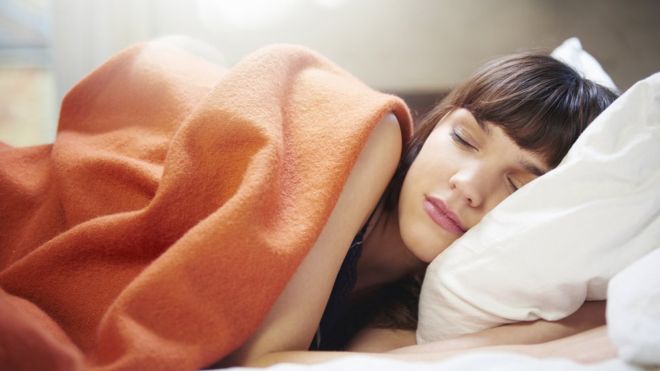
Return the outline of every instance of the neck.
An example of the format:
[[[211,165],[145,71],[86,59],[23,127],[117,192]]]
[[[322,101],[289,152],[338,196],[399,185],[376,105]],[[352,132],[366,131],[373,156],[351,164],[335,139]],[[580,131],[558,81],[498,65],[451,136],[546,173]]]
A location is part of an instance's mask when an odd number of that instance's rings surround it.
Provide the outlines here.
[[[358,263],[358,278],[356,284],[355,291],[372,288],[387,283],[395,281],[407,275],[424,268],[426,264],[413,255],[403,241],[399,229],[398,216],[396,211],[388,213],[384,211],[381,203],[377,208],[363,241],[362,255]]]

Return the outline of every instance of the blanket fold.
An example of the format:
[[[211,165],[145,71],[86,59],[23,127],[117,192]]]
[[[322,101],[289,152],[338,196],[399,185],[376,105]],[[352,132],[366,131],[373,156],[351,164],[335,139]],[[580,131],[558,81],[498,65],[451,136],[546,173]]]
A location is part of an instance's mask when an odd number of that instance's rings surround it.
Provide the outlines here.
[[[63,369],[193,369],[207,366],[237,348],[256,329],[320,233],[372,128],[388,111],[396,113],[405,139],[412,133],[409,111],[399,98],[374,91],[325,58],[305,48],[288,45],[271,46],[255,52],[228,71],[160,41],[130,47],[108,61],[76,85],[63,100],[56,140],[52,144],[23,148],[0,146],[0,344],[0,368],[29,369],[40,363]]]

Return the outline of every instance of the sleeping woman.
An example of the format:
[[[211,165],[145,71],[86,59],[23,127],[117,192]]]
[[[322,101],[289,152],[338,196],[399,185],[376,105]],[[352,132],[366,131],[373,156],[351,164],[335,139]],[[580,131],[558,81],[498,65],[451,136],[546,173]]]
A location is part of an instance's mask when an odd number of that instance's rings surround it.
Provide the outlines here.
[[[264,364],[287,361],[310,361],[332,357],[334,353],[306,352],[310,350],[341,350],[371,352],[385,352],[415,344],[416,312],[420,282],[427,264],[476,224],[493,208],[518,189],[557,166],[579,135],[617,96],[610,90],[582,77],[568,66],[548,56],[537,54],[517,54],[489,62],[463,84],[455,89],[418,124],[412,140],[404,146],[397,118],[390,113],[376,126],[360,155],[320,236],[256,332],[241,347],[219,362],[217,366]],[[604,325],[604,303],[588,303],[570,317],[556,323],[540,321],[508,325],[436,344],[417,347],[421,351],[437,353],[475,347],[549,342]]]

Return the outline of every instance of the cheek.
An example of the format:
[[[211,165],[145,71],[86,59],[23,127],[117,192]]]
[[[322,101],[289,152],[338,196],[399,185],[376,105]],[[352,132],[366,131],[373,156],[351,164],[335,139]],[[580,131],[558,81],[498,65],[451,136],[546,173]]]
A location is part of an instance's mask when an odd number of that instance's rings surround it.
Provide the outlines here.
[[[494,184],[483,192],[485,192],[484,200],[485,200],[482,206],[474,216],[475,218],[474,223],[480,222],[486,214],[487,214],[505,200],[512,195],[509,187],[505,179],[499,178],[494,179],[496,180],[490,181]]]
[[[449,188],[449,182],[452,175],[453,168],[453,164],[446,160],[450,158],[445,151],[437,151],[421,152],[411,165],[404,181],[404,187],[424,193],[433,193],[437,195],[442,195],[446,194]]]
[[[432,181],[439,182],[438,177],[444,175],[449,172],[452,161],[456,156],[452,152],[451,143],[447,143],[440,135],[441,134],[438,129],[427,140],[410,167],[409,171],[415,179],[415,181],[424,183]]]
[[[423,208],[423,201],[425,193],[440,192],[445,188],[439,180],[440,175],[431,173],[425,162],[421,161],[412,165],[404,181],[401,191],[398,208],[399,231],[403,241],[411,253],[421,260],[428,263],[450,245],[457,237],[441,230],[432,221],[425,212]]]
[[[409,168],[404,179],[399,200],[399,209],[405,213],[417,208],[417,203],[421,203],[425,193],[436,191],[442,182],[442,166],[440,166],[422,149]]]
[[[505,187],[500,187],[502,188],[497,191],[492,192],[489,196],[488,203],[483,209],[483,213],[479,219],[479,221],[489,212],[508,197],[510,195],[508,191]]]

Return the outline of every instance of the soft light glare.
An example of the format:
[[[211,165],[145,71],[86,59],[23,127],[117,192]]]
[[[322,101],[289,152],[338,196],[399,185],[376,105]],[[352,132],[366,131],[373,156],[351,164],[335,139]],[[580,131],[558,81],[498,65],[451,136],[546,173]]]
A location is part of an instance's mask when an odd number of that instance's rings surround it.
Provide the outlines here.
[[[223,22],[235,27],[243,29],[258,29],[269,25],[285,18],[290,12],[296,0],[197,0],[197,11],[200,18],[204,25],[210,29],[217,29]]]
[[[348,0],[315,0],[317,4],[325,8],[332,9],[334,9],[339,7],[344,4]]]

